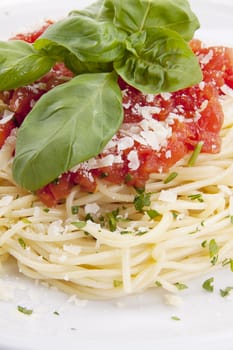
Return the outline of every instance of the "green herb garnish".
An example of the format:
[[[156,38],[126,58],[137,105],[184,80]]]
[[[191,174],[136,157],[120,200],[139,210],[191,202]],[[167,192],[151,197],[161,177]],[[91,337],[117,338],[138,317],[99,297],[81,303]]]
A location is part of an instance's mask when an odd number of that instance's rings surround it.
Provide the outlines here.
[[[212,265],[215,265],[217,263],[218,257],[219,248],[215,240],[216,239],[211,239],[209,243],[209,253],[211,260]]]
[[[120,233],[121,235],[132,234],[132,231],[126,230],[121,230]]]
[[[21,221],[26,224],[31,224],[31,221],[30,220],[26,218],[22,218]]]
[[[156,210],[150,209],[146,211],[146,212],[149,217],[149,218],[153,220],[153,219],[161,217],[161,214]]]
[[[204,202],[204,199],[202,198],[202,194],[200,193],[196,194],[194,194],[188,195],[188,198],[192,200],[196,200],[200,202]]]
[[[18,241],[20,245],[23,249],[26,249],[26,244],[24,240],[22,239],[24,238],[19,238]]]
[[[106,214],[106,216],[108,223],[109,228],[111,232],[114,232],[117,228],[117,224],[119,220],[118,215],[119,217],[119,209],[116,209],[111,212]]]
[[[74,215],[78,214],[79,210],[79,206],[75,205],[71,207],[71,211],[72,215]]]
[[[203,282],[202,287],[204,289],[209,292],[213,292],[214,290],[214,285],[213,287],[214,279],[213,277],[212,277],[208,279]]]
[[[180,321],[181,320],[180,317],[176,316],[171,316],[171,319],[176,321]]]
[[[114,288],[116,288],[122,286],[122,281],[118,280],[114,280],[113,283]]]
[[[174,180],[178,175],[178,173],[176,172],[171,172],[173,173],[169,174],[167,178],[165,178],[164,182],[163,180],[164,184],[167,184]]]
[[[18,305],[17,308],[18,311],[26,315],[30,315],[34,312],[33,311],[32,309],[29,309],[25,307]]]
[[[233,289],[233,287],[231,286],[229,286],[224,289],[220,289],[220,294],[223,298],[224,297],[228,296]]]
[[[188,286],[182,283],[177,282],[173,284],[177,287],[178,290],[183,290],[188,288]]]
[[[204,240],[201,244],[201,247],[204,248],[206,247],[208,242],[206,241],[208,240]]]
[[[204,142],[202,142],[202,141],[198,143],[195,148],[188,162],[188,165],[189,167],[194,166],[199,155],[203,146]]]
[[[94,220],[91,214],[90,213],[87,213],[86,217],[85,215],[85,219],[86,223],[87,221],[91,221],[94,222]]]
[[[48,27],[42,35],[32,44],[17,40],[0,41],[1,60],[0,65],[0,90],[10,90],[33,83],[49,72],[56,62],[63,62],[74,73],[74,77],[69,81],[57,86],[43,95],[30,112],[19,129],[13,166],[13,177],[18,184],[31,191],[35,191],[57,178],[61,174],[78,164],[99,154],[121,125],[123,118],[122,93],[118,85],[119,76],[132,86],[144,93],[157,94],[163,92],[176,91],[199,83],[203,77],[197,58],[188,44],[199,27],[199,21],[191,9],[187,0],[172,1],[168,0],[130,0],[126,1],[100,0],[83,10],[71,12],[70,16],[60,20]]]
[[[162,287],[162,283],[159,281],[155,281],[155,285],[158,287]]]
[[[179,214],[178,212],[174,211],[172,211],[173,218],[176,219],[177,219],[177,218]]]
[[[135,196],[134,201],[134,205],[136,210],[140,212],[142,212],[144,207],[146,207],[150,206],[151,202],[151,193],[146,193],[143,189],[142,191],[136,190],[138,191],[138,195]]]
[[[84,221],[78,221],[70,223],[77,228],[79,229],[83,229],[86,225],[86,222]]]
[[[222,266],[225,266],[229,264],[230,266],[231,271],[233,272],[233,259],[231,258],[227,259],[226,259],[222,262]]]

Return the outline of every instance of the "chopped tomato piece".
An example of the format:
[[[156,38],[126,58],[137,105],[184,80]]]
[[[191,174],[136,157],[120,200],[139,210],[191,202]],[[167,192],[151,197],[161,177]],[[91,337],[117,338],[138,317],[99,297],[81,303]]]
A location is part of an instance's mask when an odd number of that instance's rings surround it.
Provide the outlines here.
[[[70,192],[71,186],[70,179],[70,175],[66,173],[67,174],[64,174],[55,181],[49,184],[49,189],[56,201],[59,201],[65,199]]]
[[[53,196],[49,189],[49,187],[48,185],[42,188],[37,191],[36,192],[37,195],[42,202],[48,207],[55,207],[57,203],[57,202]]]
[[[212,46],[207,48],[200,45],[197,41],[193,40],[190,45],[196,54],[199,59],[204,77],[204,81],[210,82],[219,88],[226,83],[227,84],[232,84],[232,79],[228,77],[232,75],[233,59],[233,49],[231,48],[220,46],[215,46],[217,47]]]
[[[15,123],[13,119],[10,120],[5,123],[1,124],[0,125],[0,148],[2,147],[5,142],[6,138],[10,135],[11,131],[16,127]]]
[[[47,206],[52,207],[54,206],[65,199],[69,194],[72,187],[72,185],[70,181],[70,174],[66,173],[67,174],[64,174],[55,181],[49,184],[36,192],[39,197]]]
[[[37,100],[41,97],[44,92],[43,89],[39,88],[35,86],[31,85],[32,86],[28,86],[16,89],[13,93],[9,104],[11,110],[15,113],[15,118],[20,126],[24,119],[30,111]]]
[[[75,172],[71,172],[71,180],[74,184],[78,184],[84,192],[85,191],[91,193],[95,191],[96,189],[96,182],[91,172],[84,169],[81,169]]]
[[[32,43],[41,36],[46,29],[53,23],[51,20],[47,20],[43,26],[37,30],[35,31],[24,34],[25,33],[20,33],[11,38],[11,40],[20,40],[25,41],[29,43]]]
[[[115,184],[119,184],[124,183],[125,177],[127,173],[126,167],[125,164],[121,163],[115,163],[110,166],[106,167],[103,167],[94,172],[94,174],[100,178],[106,179],[108,181]]]

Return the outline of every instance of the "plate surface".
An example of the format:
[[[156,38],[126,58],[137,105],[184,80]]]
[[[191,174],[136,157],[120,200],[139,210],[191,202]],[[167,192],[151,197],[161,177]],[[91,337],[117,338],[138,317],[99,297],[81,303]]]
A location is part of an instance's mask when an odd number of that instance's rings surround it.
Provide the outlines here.
[[[203,290],[201,286],[204,280],[214,275],[208,275],[189,283],[189,288],[178,295],[182,298],[181,306],[174,307],[166,304],[163,295],[151,291],[144,294],[113,301],[97,302],[84,301],[75,299],[43,285],[37,285],[23,277],[18,275],[12,264],[0,282],[0,349],[23,350],[51,349],[61,350],[66,348],[70,350],[82,347],[86,349],[114,349],[125,348],[139,349],[143,346],[158,349],[184,349],[195,350],[210,349],[233,350],[233,336],[232,328],[233,316],[233,295],[223,298],[219,295],[219,289],[228,286],[233,286],[233,274],[228,271],[221,271],[214,273],[215,289],[213,293],[209,293]],[[83,7],[92,1],[82,0],[1,0],[0,7],[0,39],[5,39],[19,32],[30,30],[42,23],[44,19],[56,19],[65,15],[72,9]],[[208,43],[222,44],[233,46],[233,0],[192,0],[191,5],[201,21],[201,28],[196,35]],[[34,310],[30,317],[17,312],[17,305],[23,305]],[[174,316],[179,317],[179,321],[173,319]]]

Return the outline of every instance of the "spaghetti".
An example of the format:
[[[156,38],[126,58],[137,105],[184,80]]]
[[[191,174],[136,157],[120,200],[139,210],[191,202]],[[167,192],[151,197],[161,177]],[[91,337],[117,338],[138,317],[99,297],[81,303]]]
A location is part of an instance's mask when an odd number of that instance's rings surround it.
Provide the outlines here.
[[[194,166],[187,167],[189,156],[177,163],[170,171],[178,174],[171,182],[164,184],[167,174],[152,174],[146,185],[145,193],[150,194],[150,210],[141,212],[135,209],[135,191],[125,185],[110,185],[103,181],[98,181],[98,191],[93,194],[81,193],[78,186],[73,188],[66,201],[55,208],[46,209],[36,196],[25,192],[13,183],[11,172],[12,152],[16,138],[14,134],[9,137],[0,152],[1,199],[0,204],[1,220],[0,252],[2,259],[8,254],[15,258],[22,273],[33,279],[42,279],[68,293],[76,294],[80,297],[91,298],[111,298],[133,293],[137,293],[160,284],[166,289],[172,292],[176,291],[175,283],[188,280],[211,270],[224,263],[229,262],[232,257],[233,243],[232,227],[233,205],[233,160],[232,96],[225,96],[220,99],[226,116],[221,133],[222,141],[222,151],[217,154],[200,154]],[[101,213],[102,216],[115,213],[116,230],[112,232],[91,220],[83,221],[87,214],[96,215]],[[214,257],[211,253],[209,247],[213,239],[218,247]],[[150,218],[151,214],[159,213],[157,217]],[[78,214],[74,214],[74,208],[79,208]]]
[[[12,175],[12,167],[17,135],[15,124],[9,126],[8,135],[0,150],[0,261],[4,262],[10,256],[16,259],[20,272],[33,279],[46,281],[67,293],[74,294],[82,298],[106,299],[142,292],[150,288],[161,286],[171,292],[177,292],[177,285],[225,264],[233,268],[233,109],[232,80],[226,81],[232,74],[226,77],[222,67],[230,64],[226,59],[218,70],[207,66],[212,64],[212,55],[219,54],[218,48],[205,52],[204,48],[198,59],[203,69],[205,82],[198,84],[196,97],[191,96],[191,104],[195,102],[207,82],[207,95],[214,91],[214,96],[205,97],[198,106],[192,104],[187,117],[181,104],[179,110],[171,110],[169,122],[165,116],[154,117],[163,110],[163,106],[153,105],[155,96],[147,95],[148,108],[144,110],[140,103],[129,106],[127,99],[132,91],[128,90],[125,95],[125,122],[118,133],[119,138],[111,140],[115,145],[105,149],[105,160],[123,155],[111,153],[111,147],[123,151],[127,150],[124,156],[131,173],[123,173],[124,181],[114,181],[102,171],[106,165],[101,157],[96,157],[70,171],[75,174],[81,170],[87,175],[68,186],[66,199],[60,198],[54,202],[46,201],[44,195],[49,194],[43,189],[35,194],[23,189],[16,184]],[[137,179],[140,162],[135,145],[146,145],[156,154],[156,167],[145,174],[142,170]],[[175,130],[179,135],[184,124],[186,133],[190,135],[190,141],[181,151],[181,156],[173,159],[170,149],[166,148]],[[32,90],[32,86],[26,90],[15,90],[12,96],[18,95],[9,108],[19,119],[19,99],[27,92]],[[70,72],[57,69],[57,85],[71,78]],[[40,98],[47,81],[43,80],[34,87],[34,97]],[[202,119],[202,113],[210,104],[209,113],[215,116],[219,113],[219,120]],[[152,127],[158,128],[161,137],[157,145],[150,135],[156,131]],[[171,107],[171,100],[175,95],[165,93],[162,102]],[[5,124],[11,123],[12,116],[4,113],[0,123]],[[146,112],[144,119],[139,117],[140,131],[135,125],[138,115]],[[190,100],[186,90],[186,95],[179,96],[187,106]],[[92,174],[97,174],[94,178],[94,186],[88,191]],[[8,104],[8,91],[0,96],[5,98],[3,105]],[[194,51],[200,49],[198,42],[192,41]],[[29,98],[27,107],[31,108],[35,101]],[[200,123],[208,124],[208,134]],[[200,126],[198,132],[192,130],[194,124]],[[132,132],[132,126],[137,129],[136,136]],[[15,38],[27,41],[23,35]],[[131,119],[133,109],[136,110],[133,121]],[[218,58],[226,51],[221,49]],[[112,179],[117,174],[113,168]],[[140,189],[140,179],[145,187]],[[29,43],[34,41],[29,34]],[[223,110],[224,120],[220,120]],[[85,189],[86,180],[90,180]],[[180,146],[183,141],[178,139]],[[176,131],[173,125],[178,126]],[[208,141],[211,134],[211,143]],[[177,144],[174,138],[173,145]]]

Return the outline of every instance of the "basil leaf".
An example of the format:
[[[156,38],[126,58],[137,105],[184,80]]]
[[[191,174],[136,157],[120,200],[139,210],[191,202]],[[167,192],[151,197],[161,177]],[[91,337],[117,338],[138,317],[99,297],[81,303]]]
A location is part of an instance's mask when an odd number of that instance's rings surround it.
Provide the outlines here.
[[[163,27],[168,28],[177,32],[186,40],[190,40],[193,36],[194,32],[199,28],[199,22],[195,14],[193,13],[187,0],[152,0],[148,1],[136,0],[107,0],[114,4],[115,13],[114,24],[118,27],[131,34],[140,31],[150,28],[159,27]]]
[[[97,62],[83,62],[79,60],[76,56],[71,53],[68,53],[64,58],[64,62],[67,68],[69,68],[72,72],[76,74],[91,73],[111,72],[113,71],[113,64],[109,62],[105,63]]]
[[[34,43],[34,47],[38,50],[44,50],[49,49],[51,54],[51,44],[56,44],[65,48],[76,56],[80,61],[95,62],[111,62],[120,56],[121,56],[124,51],[124,47],[123,43],[126,37],[126,33],[118,29],[111,22],[99,22],[91,18],[80,16],[73,16],[75,17],[70,17],[63,20],[59,21],[48,28],[40,38]]]
[[[0,90],[7,90],[15,88],[32,83],[48,72],[51,68],[54,65],[55,61],[47,56],[41,55],[35,51],[33,47],[29,44],[25,42],[17,40],[13,40],[6,42],[0,42]]]
[[[117,76],[113,73],[99,73],[97,74],[85,74],[77,76],[68,82],[56,87],[41,97],[27,117],[20,128],[17,136],[16,153],[13,165],[13,176],[16,182],[24,188],[34,191],[42,187],[56,178],[63,173],[79,163],[99,154],[107,143],[119,128],[123,119],[122,94],[117,82]]]
[[[99,21],[108,21],[112,23],[113,22],[114,14],[114,8],[112,2],[112,1],[99,0],[82,10],[74,10],[69,13],[70,16],[80,15],[95,19]]]
[[[186,42],[176,32],[163,28],[152,28],[145,31],[139,32],[131,35],[127,41],[127,49],[123,57],[114,63],[114,67],[117,72],[126,82],[145,93],[152,93],[154,94],[162,92],[176,91],[193,85],[197,83],[201,80],[202,76],[201,70],[196,57]]]

